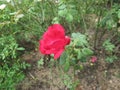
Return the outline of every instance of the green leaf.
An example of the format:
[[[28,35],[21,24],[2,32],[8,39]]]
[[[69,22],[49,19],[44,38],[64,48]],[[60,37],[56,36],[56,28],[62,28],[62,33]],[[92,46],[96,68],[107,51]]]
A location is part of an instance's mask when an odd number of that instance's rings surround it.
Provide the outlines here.
[[[106,24],[107,28],[110,30],[114,27],[116,27],[116,24],[114,20],[112,19],[111,19],[107,21]]]
[[[61,65],[65,64],[66,60],[68,56],[68,55],[65,51],[61,56],[59,62],[60,66]]]
[[[66,8],[66,6],[67,5],[63,4],[59,6],[58,9],[62,10]]]
[[[79,33],[72,33],[72,37],[74,42],[76,46],[87,46],[88,44],[87,38],[86,35]]]
[[[70,68],[70,64],[68,60],[67,60],[64,66],[64,71],[67,72],[68,72],[69,68]]]
[[[72,88],[72,79],[71,78],[68,74],[64,74],[63,77],[63,82],[67,87],[68,88]]]
[[[77,59],[81,59],[82,57],[82,52],[79,50],[78,52]]]
[[[86,62],[87,60],[86,56],[83,57],[79,60],[82,62]]]
[[[81,69],[80,68],[80,65],[76,64],[75,66],[74,64],[74,69],[77,70]]]
[[[59,23],[59,18],[58,17],[54,17],[52,21],[52,24],[56,24]]]
[[[112,63],[119,58],[116,57],[118,56],[110,56],[106,57],[105,61],[111,63]]]
[[[116,46],[109,41],[111,40],[106,40],[105,42],[104,40],[103,47],[104,47],[106,51],[108,51],[112,52],[115,47]]]
[[[42,57],[38,62],[39,67],[40,66],[44,64],[44,61]]]
[[[60,10],[58,11],[58,15],[62,17],[65,17],[67,13],[67,12],[66,8],[65,10]]]
[[[78,66],[81,67],[78,69],[83,70],[84,69],[83,65]]]
[[[120,18],[120,10],[119,8],[118,15],[119,20]]]
[[[71,60],[71,64],[70,62],[71,65],[75,65],[77,62],[76,58],[73,57]]]
[[[72,15],[68,13],[66,16],[66,20],[69,22],[72,22],[73,20],[73,16]]]
[[[26,49],[22,47],[18,47],[20,48],[17,48],[17,50],[21,50],[21,51]]]
[[[84,56],[88,56],[93,54],[93,51],[91,49],[87,48],[83,48],[82,51],[82,52]]]

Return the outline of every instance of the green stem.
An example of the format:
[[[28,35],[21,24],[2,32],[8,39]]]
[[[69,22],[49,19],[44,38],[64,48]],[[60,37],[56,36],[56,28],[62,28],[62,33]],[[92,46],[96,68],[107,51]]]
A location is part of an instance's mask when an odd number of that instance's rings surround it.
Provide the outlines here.
[[[85,22],[84,16],[82,14],[82,18],[84,26],[84,32],[85,34],[87,30],[87,26]]]
[[[99,31],[99,27],[100,19],[102,12],[100,9],[98,16],[97,28],[96,28],[94,41],[94,48],[96,51],[97,43],[98,35]]]

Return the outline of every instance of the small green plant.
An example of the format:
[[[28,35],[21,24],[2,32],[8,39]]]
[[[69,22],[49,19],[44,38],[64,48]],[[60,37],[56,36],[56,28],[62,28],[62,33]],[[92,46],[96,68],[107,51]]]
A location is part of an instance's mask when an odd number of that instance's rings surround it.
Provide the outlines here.
[[[44,59],[42,58],[38,61],[37,66],[38,64],[38,68],[41,68],[44,64]]]
[[[118,59],[118,57],[114,55],[110,56],[107,56],[105,59],[106,62],[112,63]]]
[[[74,77],[73,79],[70,75],[66,74],[63,74],[65,75],[61,75],[63,76],[61,77],[65,86],[67,86],[67,88],[69,88],[71,90],[75,90],[76,86],[79,84],[79,80],[76,80],[75,82]]]
[[[104,15],[102,19],[101,18],[100,26],[108,29],[109,30],[113,30],[118,27],[117,24],[119,20],[119,10],[120,6],[118,4],[114,4],[110,10],[109,11],[108,13],[107,11],[102,15]],[[114,32],[116,32],[115,30]]]
[[[18,60],[15,62],[13,62],[15,63],[10,66],[8,64],[4,64],[4,66],[0,66],[0,81],[1,85],[0,83],[0,89],[3,90],[17,90],[15,89],[18,83],[23,80],[25,76],[22,70],[22,69],[26,69],[27,66],[30,66],[25,63],[20,63],[20,61]]]
[[[20,50],[24,50],[24,48],[18,46],[18,45],[15,39],[12,35],[8,35],[10,36],[2,36],[0,39],[1,43],[0,44],[0,59],[1,63],[5,64],[3,63],[9,63],[18,57],[17,51]],[[10,62],[10,60],[11,60],[11,61]]]
[[[112,63],[116,60],[119,58],[115,55],[113,55],[113,52],[115,52],[114,49],[115,49],[115,45],[110,42],[110,40],[105,40],[107,41],[103,42],[103,46],[106,52],[106,56],[105,61],[111,63]]]
[[[105,40],[107,41],[103,42],[103,47],[104,47],[106,51],[112,52],[114,50],[115,46],[115,45],[110,42],[110,40]]]
[[[24,50],[24,48],[18,46],[18,45],[15,39],[12,35],[8,35],[10,36],[4,36],[0,37],[0,42],[1,40],[0,47],[0,84],[1,82],[0,87],[0,89],[3,90],[15,90],[16,85],[21,81],[23,80],[24,76],[24,74],[22,70],[29,66],[29,65],[24,62],[21,62],[19,59],[19,55],[18,51],[20,50]]]

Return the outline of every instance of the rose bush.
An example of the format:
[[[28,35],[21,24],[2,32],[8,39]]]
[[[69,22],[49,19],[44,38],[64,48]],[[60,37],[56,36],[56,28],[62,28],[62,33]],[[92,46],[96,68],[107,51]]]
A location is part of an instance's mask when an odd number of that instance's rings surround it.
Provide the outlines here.
[[[41,40],[39,41],[40,45],[39,43],[39,49],[42,54],[48,54],[46,55],[53,54],[54,54],[54,59],[55,59],[59,58],[62,53],[65,49],[65,46],[69,44],[70,42],[70,38],[67,36],[65,36],[65,29],[61,26],[63,25],[58,24],[54,24],[50,26],[49,26],[47,30],[43,35]]]

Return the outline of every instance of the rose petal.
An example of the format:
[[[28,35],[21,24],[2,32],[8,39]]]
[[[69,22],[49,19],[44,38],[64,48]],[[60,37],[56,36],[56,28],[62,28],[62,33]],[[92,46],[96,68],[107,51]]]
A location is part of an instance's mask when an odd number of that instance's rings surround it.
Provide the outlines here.
[[[60,38],[64,38],[65,36],[64,30],[65,31],[63,27],[59,24],[54,24],[50,26],[49,26],[45,35],[44,34],[44,38],[48,38],[48,37],[52,39]],[[52,33],[51,34],[51,32],[52,32]]]
[[[45,41],[41,40],[40,39],[39,44],[40,42],[39,49],[42,54],[46,54],[45,51],[44,46],[44,42]]]
[[[61,55],[64,50],[65,49],[62,49],[55,54],[54,55],[54,59],[58,59]]]
[[[66,45],[70,44],[70,37],[67,36],[65,37],[66,41]]]

